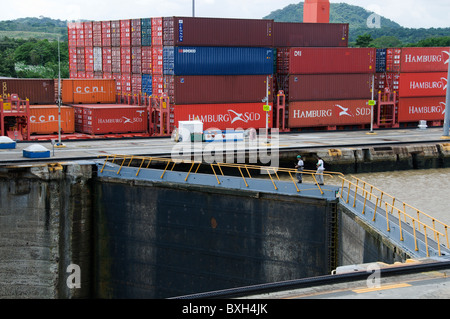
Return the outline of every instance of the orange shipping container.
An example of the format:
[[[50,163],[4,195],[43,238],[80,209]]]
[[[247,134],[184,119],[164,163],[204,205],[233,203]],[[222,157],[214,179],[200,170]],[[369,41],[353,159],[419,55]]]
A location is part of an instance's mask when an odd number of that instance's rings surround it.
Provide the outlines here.
[[[37,106],[30,106],[30,134],[57,134],[59,125],[58,124],[58,106],[54,105],[41,105]],[[61,127],[62,133],[75,133],[74,122],[74,111],[73,107],[65,106],[61,106]]]
[[[116,85],[114,79],[62,79],[62,103],[73,104],[84,104],[107,103],[116,103]]]

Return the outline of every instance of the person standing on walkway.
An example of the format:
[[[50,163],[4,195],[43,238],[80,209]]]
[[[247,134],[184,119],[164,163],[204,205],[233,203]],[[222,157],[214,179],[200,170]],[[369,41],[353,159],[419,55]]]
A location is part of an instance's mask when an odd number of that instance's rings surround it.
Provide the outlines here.
[[[295,167],[297,170],[296,176],[298,180],[298,183],[302,183],[302,174],[304,166],[304,163],[301,157],[301,155],[298,155],[297,158],[297,165],[296,163]]]
[[[325,169],[324,164],[324,163],[321,157],[318,157],[318,161],[316,164],[317,169],[316,174],[316,181],[317,181],[319,185],[324,185],[324,180],[323,173]]]

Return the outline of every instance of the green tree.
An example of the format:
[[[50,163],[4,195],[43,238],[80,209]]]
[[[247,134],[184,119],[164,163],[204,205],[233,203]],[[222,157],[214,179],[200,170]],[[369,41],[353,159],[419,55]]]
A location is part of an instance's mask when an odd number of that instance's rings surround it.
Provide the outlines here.
[[[373,39],[371,35],[369,34],[359,35],[356,41],[356,46],[361,47],[369,47],[373,41]]]

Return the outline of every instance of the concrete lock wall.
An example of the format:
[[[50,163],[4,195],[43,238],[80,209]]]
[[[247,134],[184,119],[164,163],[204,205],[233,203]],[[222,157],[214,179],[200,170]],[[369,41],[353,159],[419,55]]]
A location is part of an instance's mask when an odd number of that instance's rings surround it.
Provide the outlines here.
[[[376,261],[390,262],[404,259],[403,255],[383,238],[333,201],[292,196],[232,190],[220,190],[198,186],[130,180],[96,178],[93,166],[67,162],[60,170],[42,166],[1,168],[0,173],[0,298],[160,298],[270,282],[311,277],[328,274],[335,266]],[[339,227],[333,230],[329,223],[335,220],[338,213]],[[334,248],[336,239],[338,250]]]
[[[45,166],[0,169],[0,298],[83,298],[89,295],[91,240],[91,201],[89,188],[86,183],[91,177],[91,170],[90,166],[70,165],[54,172]],[[70,265],[78,265],[82,271],[77,282],[75,271],[66,272]],[[70,283],[80,284],[82,288],[70,288],[67,284],[68,278]]]
[[[328,258],[328,220],[333,212],[332,205],[325,200],[310,200],[306,198],[252,193],[245,191],[223,191],[206,188],[181,187],[173,185],[100,180],[95,185],[96,199],[95,237],[98,244],[95,251],[96,298],[162,298],[257,284],[324,275],[329,273]]]
[[[337,253],[338,257],[338,264],[341,266],[377,262],[384,262],[391,265],[395,262],[404,262],[410,257],[403,251],[389,241],[373,228],[368,225],[352,212],[343,206],[339,205],[339,215],[338,249]]]

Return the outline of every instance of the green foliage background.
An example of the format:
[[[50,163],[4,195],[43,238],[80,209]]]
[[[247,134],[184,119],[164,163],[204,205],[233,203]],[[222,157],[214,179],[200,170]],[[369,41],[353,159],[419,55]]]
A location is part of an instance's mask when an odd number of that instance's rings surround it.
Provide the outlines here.
[[[5,77],[40,78],[58,78],[58,39],[60,48],[61,72],[61,78],[69,78],[67,21],[57,20],[44,17],[37,18],[23,18],[6,21],[0,21],[0,76]],[[441,28],[419,29],[405,28],[391,20],[381,17],[381,28],[367,28],[367,19],[372,13],[360,7],[341,3],[331,3],[330,10],[330,23],[349,23],[349,46],[364,46],[381,48],[411,46],[450,46],[450,28]],[[303,1],[272,12],[262,19],[272,19],[278,22],[303,22]]]

